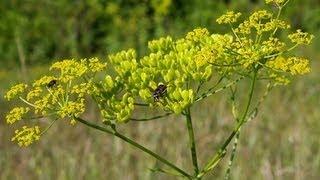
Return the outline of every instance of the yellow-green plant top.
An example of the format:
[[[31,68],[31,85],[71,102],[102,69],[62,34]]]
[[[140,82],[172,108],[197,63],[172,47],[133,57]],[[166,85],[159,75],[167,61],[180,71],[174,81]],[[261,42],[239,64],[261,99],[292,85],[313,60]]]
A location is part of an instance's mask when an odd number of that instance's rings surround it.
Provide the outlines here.
[[[260,10],[253,13],[246,19],[240,22],[241,13],[229,11],[217,19],[218,24],[226,24],[231,27],[230,32],[225,34],[212,34],[205,28],[197,28],[190,32],[180,39],[174,39],[168,36],[148,42],[149,53],[139,58],[133,48],[110,55],[105,59],[92,58],[88,59],[68,59],[54,63],[50,68],[51,73],[33,82],[31,86],[24,84],[15,85],[6,93],[5,97],[8,101],[17,98],[23,101],[27,107],[16,107],[10,111],[6,117],[6,121],[11,124],[26,118],[26,113],[38,116],[48,116],[60,119],[69,119],[73,125],[75,121],[73,117],[78,117],[86,111],[86,97],[90,96],[98,106],[104,123],[109,124],[116,124],[129,121],[136,107],[142,104],[151,108],[159,108],[167,112],[179,114],[200,98],[199,89],[203,89],[203,84],[211,84],[210,77],[223,78],[230,82],[239,77],[245,77],[253,72],[257,72],[257,79],[262,78],[274,84],[287,84],[292,76],[304,74],[310,72],[309,59],[292,55],[293,50],[300,45],[306,45],[310,44],[314,36],[300,30],[293,33],[288,33],[288,39],[279,39],[277,31],[287,31],[291,28],[289,24],[271,12],[264,10]],[[22,130],[17,132],[13,140],[17,141],[21,146],[27,146],[40,137],[40,130],[38,126],[28,128],[24,126]],[[166,85],[166,90],[160,98],[154,99],[155,89],[161,84]],[[286,4],[284,0],[266,0],[266,3],[274,3],[280,10]],[[289,39],[291,43],[287,43]]]

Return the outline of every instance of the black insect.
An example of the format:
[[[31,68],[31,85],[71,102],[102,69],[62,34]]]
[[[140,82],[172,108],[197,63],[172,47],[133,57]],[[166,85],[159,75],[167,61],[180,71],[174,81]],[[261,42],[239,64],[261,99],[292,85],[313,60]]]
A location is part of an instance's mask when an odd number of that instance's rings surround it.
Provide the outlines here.
[[[167,91],[167,86],[163,84],[159,84],[161,85],[157,85],[159,86],[154,90],[153,95],[154,101],[159,101],[160,98],[164,96]]]
[[[57,80],[54,79],[50,81],[47,85],[48,88],[52,88],[57,84]]]

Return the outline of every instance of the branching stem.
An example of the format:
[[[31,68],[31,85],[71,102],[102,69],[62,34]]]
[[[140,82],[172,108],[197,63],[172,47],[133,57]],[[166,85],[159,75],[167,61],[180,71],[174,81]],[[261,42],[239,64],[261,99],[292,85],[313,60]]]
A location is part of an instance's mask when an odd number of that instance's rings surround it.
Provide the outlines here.
[[[165,117],[172,115],[172,113],[167,113],[165,114],[156,116],[147,118],[130,118],[131,121],[137,121],[135,122],[144,121],[150,121]]]
[[[223,158],[226,153],[226,149],[229,144],[230,144],[232,140],[239,131],[241,127],[245,122],[249,109],[253,95],[254,89],[256,83],[257,75],[257,70],[255,70],[253,76],[251,84],[250,89],[248,100],[245,110],[241,118],[232,132],[226,140],[219,149],[217,153],[211,159],[204,168],[198,175],[197,177],[201,177],[200,178],[206,174],[206,173],[215,168],[219,161]]]
[[[197,175],[199,173],[199,169],[197,160],[196,143],[194,135],[194,132],[192,122],[190,107],[189,106],[186,110],[185,114],[186,118],[187,126],[189,137],[189,145],[191,153],[192,159],[194,170],[195,175]]]

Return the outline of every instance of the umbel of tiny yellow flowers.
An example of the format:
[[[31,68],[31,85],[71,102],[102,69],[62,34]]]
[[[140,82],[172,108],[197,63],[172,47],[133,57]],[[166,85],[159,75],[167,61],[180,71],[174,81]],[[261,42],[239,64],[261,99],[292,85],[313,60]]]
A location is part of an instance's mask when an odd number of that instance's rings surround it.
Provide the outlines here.
[[[216,20],[218,24],[224,24],[233,23],[237,22],[237,20],[241,15],[241,13],[240,12],[236,13],[232,11],[228,11],[227,13],[220,17]]]
[[[54,63],[49,70],[55,71],[50,75],[46,75],[37,80],[34,81],[31,86],[24,84],[20,84],[13,86],[5,95],[6,100],[11,100],[18,98],[29,107],[14,107],[6,116],[6,120],[8,124],[12,124],[23,119],[28,119],[27,114],[28,112],[29,118],[34,117],[52,116],[54,118],[69,118],[71,124],[75,124],[73,118],[74,116],[78,116],[84,112],[85,108],[85,101],[84,96],[89,95],[94,95],[98,90],[93,81],[94,77],[97,73],[106,70],[106,63],[102,63],[99,59],[95,58],[90,59],[74,60],[65,60]],[[26,146],[39,139],[40,135],[39,126],[27,128],[25,125],[21,130],[17,130],[15,136],[12,140],[17,142],[22,146]],[[79,84],[77,84],[82,81],[85,81]],[[25,123],[23,120],[21,123]]]
[[[289,35],[288,34],[288,38],[292,41],[291,42],[296,44],[298,45],[302,44],[309,45],[312,41],[314,39],[314,35],[312,35],[308,34],[310,33],[302,32],[299,28],[296,32]]]
[[[304,58],[295,57],[285,58],[280,56],[274,59],[275,60],[270,61],[266,64],[267,66],[276,70],[280,70],[284,72],[287,72],[293,75],[304,74],[309,73],[311,69],[310,70],[309,64],[309,60]]]
[[[37,126],[31,127],[23,126],[21,130],[16,130],[15,132],[15,136],[10,140],[15,141],[17,141],[19,146],[28,146],[35,141],[38,141],[40,137],[40,128]]]
[[[16,107],[12,109],[6,116],[6,120],[8,124],[12,124],[22,119],[24,114],[25,114],[31,109],[27,107],[26,108],[24,107]]]
[[[18,84],[12,87],[11,88],[9,91],[8,90],[5,96],[4,96],[7,100],[11,100],[17,96],[21,94],[25,91],[28,86],[25,84],[21,83],[19,84]]]

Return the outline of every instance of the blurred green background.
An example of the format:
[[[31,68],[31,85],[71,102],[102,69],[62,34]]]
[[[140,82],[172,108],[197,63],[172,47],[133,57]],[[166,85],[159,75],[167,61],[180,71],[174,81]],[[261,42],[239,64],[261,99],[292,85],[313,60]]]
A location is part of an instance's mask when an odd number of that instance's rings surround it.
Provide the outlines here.
[[[103,59],[110,53],[129,48],[135,48],[140,56],[146,52],[147,41],[163,36],[169,35],[178,38],[194,28],[205,27],[212,32],[225,32],[226,28],[215,23],[215,19],[227,10],[238,10],[247,14],[254,10],[261,8],[273,9],[261,0],[91,0],[40,0],[1,0],[0,5],[0,83],[0,179],[176,179],[162,174],[155,174],[147,169],[157,166],[158,162],[119,140],[79,125],[73,127],[62,121],[58,123],[35,144],[28,148],[21,148],[9,141],[14,131],[4,121],[5,112],[13,105],[4,101],[3,94],[12,85],[20,81],[28,82],[46,72],[53,61],[69,58],[76,58],[97,56]],[[312,73],[296,79],[288,86],[275,88],[262,107],[257,118],[243,127],[238,152],[232,172],[232,179],[320,179],[320,173],[320,68],[318,47],[320,46],[320,0],[291,0],[284,12],[284,18],[292,22],[292,26],[313,33],[316,37],[312,47],[300,48],[296,53],[311,58]],[[192,170],[185,124],[180,116],[144,123],[130,122],[121,127],[122,131],[186,169]],[[201,166],[207,161],[207,157],[217,150],[232,128],[232,118],[227,97],[217,96],[194,107],[193,112],[198,151]],[[228,158],[227,157],[215,172],[209,174],[205,179],[222,179]],[[96,116],[95,108],[90,106],[87,116],[93,120]],[[142,109],[136,115],[147,116]]]

